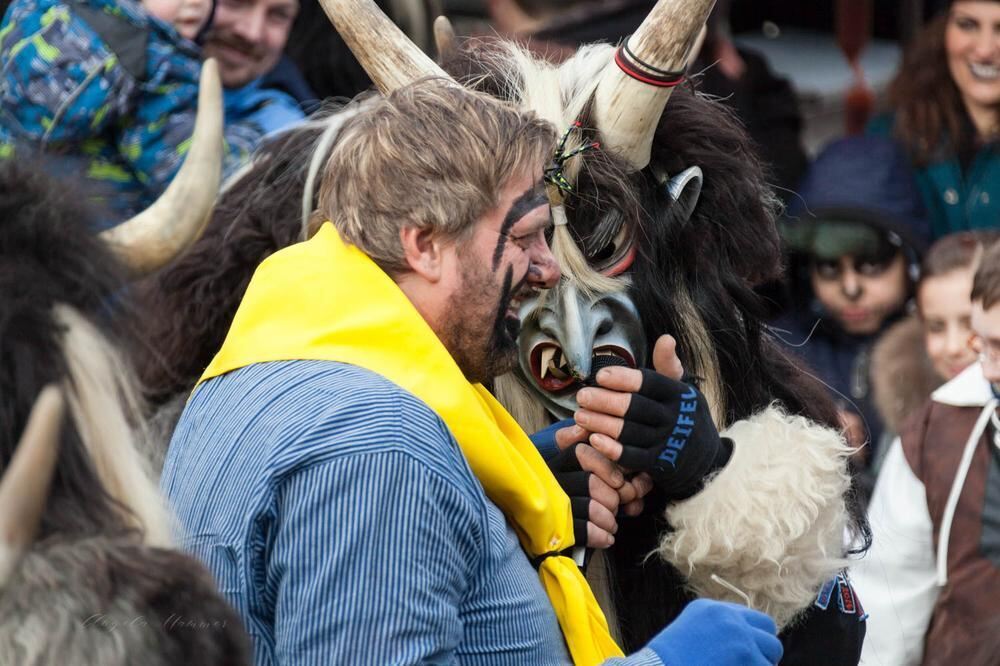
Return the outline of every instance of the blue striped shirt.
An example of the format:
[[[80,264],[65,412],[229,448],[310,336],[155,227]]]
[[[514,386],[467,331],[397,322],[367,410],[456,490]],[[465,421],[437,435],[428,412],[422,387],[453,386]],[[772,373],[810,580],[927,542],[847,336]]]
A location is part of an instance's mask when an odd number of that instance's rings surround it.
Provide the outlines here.
[[[184,527],[186,547],[210,567],[225,595],[240,613],[253,640],[256,664],[401,664],[416,663],[509,664],[564,664],[570,662],[555,615],[534,571],[500,510],[489,501],[446,426],[427,405],[378,374],[335,362],[293,361],[253,365],[207,382],[195,392],[175,431],[165,463],[161,484]],[[621,663],[660,664],[659,658],[646,649]]]

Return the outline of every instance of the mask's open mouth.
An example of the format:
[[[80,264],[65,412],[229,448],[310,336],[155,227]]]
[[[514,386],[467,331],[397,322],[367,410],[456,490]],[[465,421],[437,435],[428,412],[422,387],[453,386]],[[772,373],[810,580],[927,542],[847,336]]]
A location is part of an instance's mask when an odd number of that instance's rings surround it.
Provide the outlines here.
[[[578,371],[572,368],[561,347],[557,343],[545,342],[537,345],[530,352],[530,364],[533,377],[537,384],[546,392],[560,394],[574,392],[584,386],[585,377],[581,376]],[[593,348],[593,364],[595,368],[610,365],[623,365],[633,369],[637,366],[632,355],[625,349],[612,345]],[[615,357],[614,361],[608,362],[598,359],[598,357]]]

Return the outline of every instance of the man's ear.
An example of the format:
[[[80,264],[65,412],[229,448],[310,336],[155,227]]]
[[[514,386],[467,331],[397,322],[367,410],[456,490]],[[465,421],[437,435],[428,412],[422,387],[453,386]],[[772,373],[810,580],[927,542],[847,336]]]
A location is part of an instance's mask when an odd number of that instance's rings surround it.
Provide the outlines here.
[[[441,236],[430,229],[407,225],[400,229],[400,241],[404,254],[404,258],[410,270],[429,282],[433,283],[439,281],[443,275],[444,247]]]

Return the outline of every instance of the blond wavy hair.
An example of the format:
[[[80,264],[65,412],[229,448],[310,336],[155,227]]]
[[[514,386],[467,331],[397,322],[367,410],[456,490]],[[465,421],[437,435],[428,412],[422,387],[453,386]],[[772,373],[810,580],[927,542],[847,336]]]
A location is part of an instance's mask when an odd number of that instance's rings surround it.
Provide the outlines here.
[[[347,242],[356,245],[392,276],[407,271],[400,239],[400,229],[409,226],[433,230],[449,240],[460,241],[474,229],[476,221],[499,203],[501,191],[512,178],[528,171],[539,171],[550,157],[555,143],[555,128],[532,113],[481,93],[467,90],[448,80],[429,78],[398,89],[345,123],[321,180],[318,212],[311,226],[330,219]]]

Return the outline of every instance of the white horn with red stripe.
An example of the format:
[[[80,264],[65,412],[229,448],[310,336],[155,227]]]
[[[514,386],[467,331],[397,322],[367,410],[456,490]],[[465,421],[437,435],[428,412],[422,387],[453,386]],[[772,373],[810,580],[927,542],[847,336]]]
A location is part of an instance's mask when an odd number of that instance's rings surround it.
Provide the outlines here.
[[[595,93],[594,110],[596,124],[603,138],[604,145],[628,160],[637,171],[649,163],[654,132],[674,86],[681,81],[689,59],[696,53],[695,46],[716,0],[660,0],[633,35],[626,39],[616,52],[614,60],[605,68]]]

